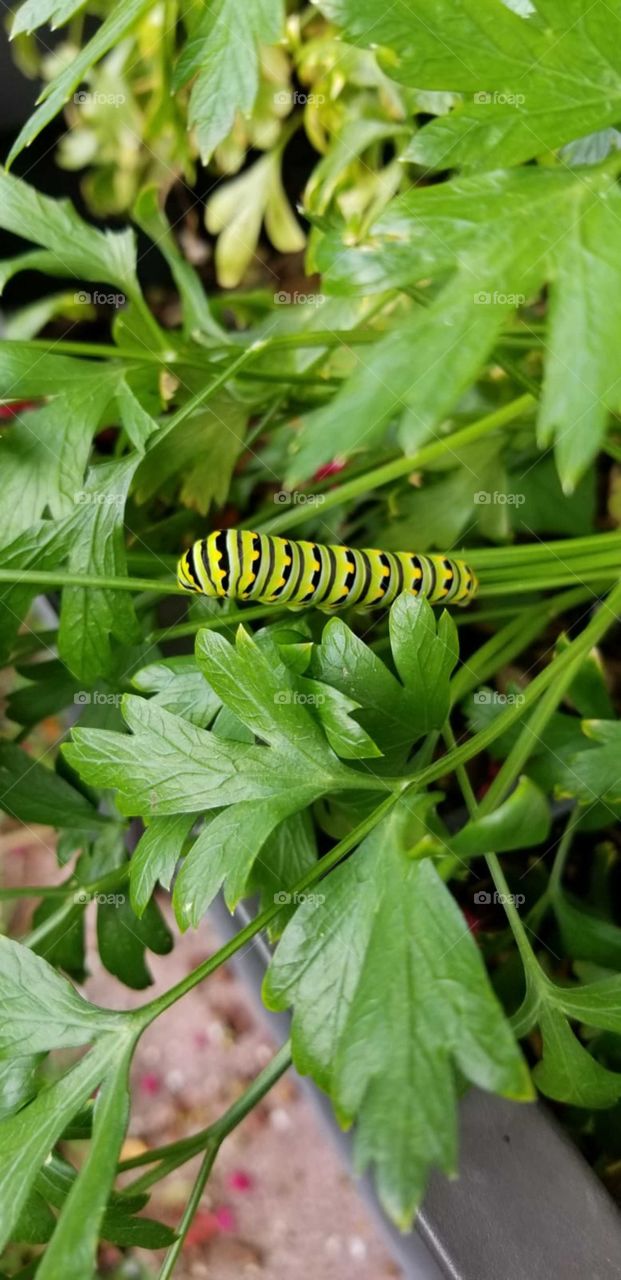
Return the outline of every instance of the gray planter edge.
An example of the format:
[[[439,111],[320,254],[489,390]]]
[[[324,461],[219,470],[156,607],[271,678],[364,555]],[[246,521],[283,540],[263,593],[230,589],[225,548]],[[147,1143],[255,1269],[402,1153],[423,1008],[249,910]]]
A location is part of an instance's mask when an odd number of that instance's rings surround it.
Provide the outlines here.
[[[460,1177],[452,1181],[434,1173],[413,1232],[402,1235],[386,1218],[376,1198],[369,1176],[357,1183],[395,1261],[400,1265],[407,1280],[548,1280],[618,1280],[621,1273],[621,1215],[597,1177],[547,1109],[540,1103],[518,1104],[473,1088],[460,1102]],[[289,1033],[289,1015],[268,1013],[261,1002],[261,983],[271,955],[267,944],[261,937],[231,961],[270,1032],[281,1042]],[[297,1078],[351,1172],[352,1164],[352,1139],[338,1128],[327,1098],[308,1078]],[[210,908],[209,918],[226,941],[250,919],[242,907],[232,917],[220,897]]]

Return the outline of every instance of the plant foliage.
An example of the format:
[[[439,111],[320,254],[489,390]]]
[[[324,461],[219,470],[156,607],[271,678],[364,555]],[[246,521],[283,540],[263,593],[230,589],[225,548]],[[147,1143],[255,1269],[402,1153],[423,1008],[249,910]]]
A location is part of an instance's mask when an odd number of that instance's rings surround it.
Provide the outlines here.
[[[9,165],[64,111],[58,164],[79,171],[89,216],[6,169],[0,172],[0,227],[10,239],[0,276],[8,303],[0,357],[0,642],[9,692],[0,758],[0,807],[12,822],[55,828],[61,884],[23,887],[38,902],[28,934],[0,937],[0,1245],[10,1272],[17,1246],[39,1280],[96,1275],[99,1242],[168,1250],[161,1275],[170,1277],[192,1215],[175,1230],[144,1215],[148,1192],[116,1183],[129,1113],[128,1075],[136,1042],[151,1022],[263,929],[275,948],[263,990],[268,1008],[291,1011],[291,1041],[215,1126],[145,1157],[148,1186],[202,1151],[205,1178],[221,1142],[292,1061],[330,1095],[340,1124],[354,1127],[357,1168],[372,1167],[381,1204],[403,1230],[411,1225],[432,1168],[456,1172],[458,1095],[469,1083],[523,1103],[539,1092],[565,1106],[581,1132],[621,1106],[621,924],[612,905],[621,807],[620,732],[609,640],[621,613],[619,528],[621,273],[619,1],[499,0],[322,0],[313,8],[271,0],[93,5],[67,0],[25,0],[12,19],[16,58],[45,81],[39,103],[10,149]],[[177,555],[209,528],[227,525],[393,549],[462,548],[481,582],[479,601],[457,617],[404,595],[385,612],[325,615],[181,597],[173,576]],[[196,928],[221,890],[228,906],[260,903],[237,939],[165,993],[124,1014],[95,1006],[79,993],[86,974],[85,923],[94,910],[99,962],[117,980],[140,991],[151,983],[148,953],[167,954],[178,930]],[[76,1130],[90,1141],[82,1163],[67,1161],[63,1140]],[[19,283],[35,280],[36,302],[20,306]],[[59,727],[60,750],[44,739],[50,716]],[[146,287],[145,256],[162,284]]]

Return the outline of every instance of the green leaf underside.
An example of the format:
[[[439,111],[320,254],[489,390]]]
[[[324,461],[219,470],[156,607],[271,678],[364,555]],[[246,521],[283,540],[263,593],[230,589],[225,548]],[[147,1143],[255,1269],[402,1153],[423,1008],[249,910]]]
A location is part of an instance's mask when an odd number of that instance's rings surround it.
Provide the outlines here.
[[[69,200],[58,200],[40,193],[23,181],[0,170],[0,228],[17,233],[46,249],[53,256],[55,272],[60,275],[74,276],[88,281],[113,283],[131,293],[136,290],[136,246],[134,233],[130,230],[121,232],[101,231],[91,226],[80,217]],[[129,11],[136,0],[130,0],[130,4],[122,6]],[[68,70],[72,71],[79,60],[79,56]]]
[[[551,818],[550,808],[543,792],[527,777],[522,777],[511,795],[489,815],[471,820],[451,841],[451,849],[461,857],[470,857],[492,852],[501,852],[532,846],[544,842],[550,832]]]
[[[434,187],[413,190],[395,199],[373,226],[363,246],[344,250],[341,240],[328,237],[320,248],[320,263],[334,287],[369,292],[413,284],[424,277],[450,278],[427,310],[415,311],[395,333],[385,336],[364,359],[364,366],[327,407],[311,415],[301,434],[292,479],[303,477],[330,457],[337,422],[343,453],[375,443],[393,416],[401,419],[401,442],[405,452],[413,452],[411,431],[434,430],[477,374],[491,350],[508,313],[537,293],[545,281],[551,285],[544,387],[539,418],[540,445],[556,442],[557,463],[565,488],[573,487],[599,448],[608,410],[619,408],[621,389],[616,360],[616,335],[621,328],[621,291],[617,285],[621,247],[621,195],[613,176],[591,169],[576,171],[533,167],[458,178]]]
[[[38,1270],[42,1280],[54,1280],[58,1277],[71,1274],[78,1280],[92,1280],[100,1231],[108,1198],[116,1173],[117,1162],[126,1129],[129,1109],[128,1074],[133,1045],[130,1041],[124,1052],[117,1049],[117,1057],[103,1083],[95,1105],[92,1140],[86,1162],[61,1211],[54,1234]]]
[[[281,38],[285,15],[282,0],[213,0],[210,4],[201,8],[194,20],[190,9],[188,37],[175,69],[175,83],[178,88],[196,75],[191,94],[189,108],[189,124],[196,129],[203,163],[207,163],[216,147],[231,131],[237,111],[249,116],[254,104],[259,82],[259,43],[274,44]]]
[[[19,1057],[51,1049],[83,1045],[101,1032],[120,1027],[123,1015],[97,1008],[80,997],[70,983],[30,949],[9,939],[0,937],[0,1006],[3,1015],[0,1030],[0,1052],[3,1056]]]
[[[27,752],[12,743],[5,742],[0,744],[0,810],[25,823],[38,823],[62,826],[70,826],[79,831],[94,831],[107,823],[108,819],[98,813],[84,796],[76,790],[64,779],[29,756]]]
[[[110,11],[93,36],[72,60],[42,91],[37,108],[24,125],[10,151],[7,162],[9,166],[25,147],[29,146],[49,122],[59,113],[74,91],[86,77],[91,67],[128,34],[139,19],[151,6],[151,0],[120,0]],[[119,283],[118,278],[112,277]]]
[[[63,596],[59,634],[59,651],[70,670],[88,684],[95,683],[98,677],[114,673],[114,658],[111,638],[126,644],[138,641],[140,634],[132,599],[128,593],[107,588],[65,587]],[[103,577],[126,576],[127,570],[123,529],[123,517],[127,493],[138,461],[137,454],[123,461],[107,463],[91,470],[84,487],[83,498],[74,523],[75,537],[68,557],[68,568],[73,573],[95,573]]]
[[[116,1032],[103,1035],[89,1052],[60,1079],[40,1092],[34,1100],[16,1114],[0,1122],[0,1248],[4,1248],[7,1243],[41,1165],[69,1122],[125,1051],[123,1038]]]
[[[606,1108],[612,1106],[621,1095],[621,1074],[607,1070],[588,1053],[571,1029],[566,1019],[553,1007],[547,1006],[542,1009],[539,1019],[540,1028],[543,1038],[543,1057],[533,1070],[533,1079],[538,1088],[547,1096],[559,1101],[582,1107]]]
[[[456,1167],[456,1068],[474,1084],[518,1098],[531,1097],[527,1070],[490,987],[479,952],[457,906],[429,860],[409,861],[407,851],[426,831],[427,797],[402,805],[367,838],[350,861],[329,874],[320,884],[322,898],[301,905],[284,933],[267,976],[264,991],[268,1008],[281,1009],[294,1004],[293,1037],[295,1064],[328,1091],[344,1124],[357,1119],[356,1156],[359,1169],[373,1162],[382,1203],[401,1226],[407,1225],[423,1194],[429,1169],[436,1164],[449,1173]]]
[[[499,163],[516,164],[618,121],[621,110],[621,60],[618,51],[621,34],[621,15],[604,0],[595,0],[585,8],[581,0],[536,0],[537,17],[520,17],[503,0],[462,0],[458,8],[449,0],[398,0],[387,8],[379,7],[374,0],[318,0],[321,11],[345,29],[346,37],[359,45],[387,48],[380,58],[388,74],[402,83],[419,88],[460,91],[465,99],[452,113],[432,121],[413,138],[408,158],[427,167],[452,168],[458,165],[484,167]]]

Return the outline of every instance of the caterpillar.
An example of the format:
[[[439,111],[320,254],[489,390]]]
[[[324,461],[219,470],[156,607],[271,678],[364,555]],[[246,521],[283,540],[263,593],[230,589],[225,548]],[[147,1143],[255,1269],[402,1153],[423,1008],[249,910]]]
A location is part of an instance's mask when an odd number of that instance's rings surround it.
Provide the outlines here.
[[[431,603],[466,604],[475,594],[478,584],[474,573],[465,562],[440,555],[417,555],[406,552],[390,552],[371,549],[354,549],[338,545],[323,545],[237,530],[217,530],[193,544],[181,557],[178,564],[178,583],[185,590],[213,597],[229,597],[266,603],[282,603],[291,607],[312,606],[328,611],[354,606],[375,607],[389,604],[403,591],[423,596]]]

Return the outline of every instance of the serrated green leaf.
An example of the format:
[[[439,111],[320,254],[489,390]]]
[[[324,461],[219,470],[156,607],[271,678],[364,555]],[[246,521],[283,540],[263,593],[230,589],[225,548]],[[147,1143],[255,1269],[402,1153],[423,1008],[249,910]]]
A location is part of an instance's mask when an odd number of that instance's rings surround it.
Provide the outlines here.
[[[373,0],[318,0],[320,9],[343,28],[353,43],[384,48],[379,60],[393,79],[418,88],[462,91],[465,100],[451,114],[433,121],[415,136],[407,157],[426,167],[452,168],[458,165],[487,166],[516,164],[618,121],[621,102],[621,66],[610,52],[621,32],[621,14],[602,0],[595,0],[586,10],[580,0],[538,0],[536,7],[541,22],[512,12],[517,7],[498,0],[463,0],[457,13],[450,0],[400,0],[383,10]]]
[[[72,672],[91,688],[99,678],[114,674],[115,668],[111,637],[126,645],[136,642],[141,636],[132,601],[128,593],[107,588],[66,587],[63,592],[58,644],[61,657]],[[127,459],[104,464],[90,471],[74,521],[75,536],[68,558],[68,568],[73,573],[89,573],[105,577],[126,576],[127,570],[123,531],[125,500],[138,460],[135,454]]]
[[[543,1057],[533,1070],[533,1079],[537,1086],[546,1096],[558,1101],[585,1108],[604,1108],[612,1106],[621,1095],[621,1074],[609,1071],[593,1058],[571,1030],[565,1017],[553,1006],[546,1006],[542,1009],[539,1020],[543,1039]]]
[[[138,842],[130,860],[130,898],[133,909],[138,917],[142,916],[158,882],[169,890],[175,869],[181,855],[183,845],[191,830],[194,820],[192,814],[179,814],[173,816],[153,818]]]
[[[136,270],[136,247],[134,233],[128,230],[122,232],[102,231],[91,226],[80,218],[69,200],[58,200],[40,193],[22,180],[0,170],[0,227],[28,239],[54,255],[56,274],[73,276],[89,281],[114,283],[131,295],[137,289]],[[73,74],[83,55],[78,55],[69,69],[61,74],[59,80]],[[136,0],[131,0],[124,10],[129,11]],[[16,143],[12,155],[16,155],[19,149]],[[39,113],[35,112],[31,124]],[[22,132],[30,130],[28,124]]]
[[[39,1055],[26,1055],[0,1061],[0,1120],[12,1115],[31,1099],[36,1092],[36,1071],[41,1059]]]
[[[2,742],[0,746],[0,810],[25,823],[39,823],[57,826],[70,826],[79,831],[94,831],[109,823],[109,819],[98,813],[85,797],[60,776],[30,757],[24,750],[10,742]]]
[[[38,106],[21,130],[9,153],[7,164],[11,165],[24,148],[30,145],[48,123],[60,112],[71,95],[88,73],[91,67],[130,32],[134,25],[150,6],[151,0],[120,0],[107,15],[95,34],[72,60],[42,91]],[[122,286],[129,283],[129,278],[121,280],[117,274],[108,276],[105,272],[102,279],[110,279]],[[62,248],[58,261],[62,260]],[[92,235],[103,235],[93,231]],[[87,279],[94,278],[86,274]],[[11,228],[19,231],[19,227]]]
[[[197,927],[203,915],[223,884],[225,884],[225,900],[231,912],[247,890],[248,881],[254,864],[263,846],[281,822],[312,803],[321,792],[322,787],[309,783],[290,787],[287,794],[261,802],[254,801],[238,804],[217,815],[208,822],[185,859],[176,881],[173,899],[177,921],[182,929]]]
[[[321,881],[322,901],[303,903],[286,929],[266,978],[264,993],[269,1008],[282,1009],[293,1003],[293,1057],[299,1070],[310,1073],[329,1092],[342,1122],[357,1120],[356,1159],[359,1170],[373,1162],[381,1201],[400,1226],[408,1224],[423,1194],[429,1167],[438,1165],[449,1173],[455,1166],[456,1124],[455,1065],[468,1080],[518,1099],[531,1097],[527,1070],[489,984],[479,951],[454,901],[429,860],[415,861],[406,857],[417,830],[424,836],[429,797],[418,797],[384,820],[348,861]]]
[[[116,392],[116,399],[119,409],[123,426],[131,442],[138,451],[142,453],[149,438],[159,430],[158,424],[148,411],[144,408],[126,377],[120,379]]]
[[[102,1032],[120,1028],[124,1015],[101,1009],[80,997],[68,981],[62,977],[44,960],[27,947],[0,936],[0,1006],[3,1016],[0,1032],[0,1054],[17,1058],[55,1048],[84,1045]]]
[[[84,5],[84,0],[25,0],[15,12],[11,33],[12,39],[24,32],[30,33],[39,27],[48,24],[52,30],[65,24]]]
[[[275,44],[282,36],[285,15],[282,0],[247,0],[243,4],[238,0],[213,0],[208,7],[200,7],[195,16],[188,10],[188,37],[175,68],[175,85],[178,89],[196,74],[189,105],[189,123],[197,132],[202,161],[207,163],[216,147],[232,129],[237,111],[249,116],[254,104],[259,82],[259,43]]]
[[[79,383],[70,391],[63,392],[42,407],[21,413],[12,421],[2,440],[3,472],[3,513],[7,540],[16,538],[34,524],[48,509],[56,519],[74,514],[83,495],[82,488],[93,436],[103,417],[111,400],[117,375],[114,370],[106,369],[95,381]]]
[[[558,1007],[562,1009],[567,1016],[591,1026],[614,1032],[621,1032],[621,975],[614,976],[580,986],[566,987],[555,986],[550,988],[552,998]]]
[[[116,1032],[103,1035],[86,1055],[60,1079],[45,1088],[26,1106],[17,1113],[0,1121],[0,1248],[5,1248],[40,1167],[72,1117],[86,1101],[124,1051],[124,1040]]]
[[[337,458],[346,458],[356,451],[376,447],[384,438],[387,426],[393,418],[401,418],[400,442],[405,452],[413,452],[422,439],[431,433],[476,376],[512,306],[500,301],[475,308],[472,278],[469,274],[446,286],[436,302],[427,311],[417,310],[401,321],[397,330],[382,338],[370,349],[366,349],[356,368],[328,405],[306,415],[295,442],[294,457],[285,480],[290,489],[309,479],[320,466],[332,460],[338,445]],[[498,296],[507,298],[508,289]]]
[[[360,704],[332,686],[307,678],[298,679],[298,685],[302,698],[307,698],[322,726],[331,747],[340,758],[349,759],[364,759],[381,757],[381,751],[351,713],[360,709]]]
[[[599,915],[585,904],[563,892],[555,892],[552,899],[552,905],[563,941],[568,953],[573,959],[588,960],[605,967],[621,970],[621,928],[611,920]]]
[[[460,857],[467,858],[493,852],[497,853],[534,846],[546,840],[551,827],[551,811],[544,794],[529,778],[522,776],[510,796],[491,813],[480,818],[473,818],[450,842],[452,850]]]
[[[249,891],[259,890],[261,898],[261,909],[272,907],[277,900],[277,894],[286,898],[278,915],[269,926],[270,939],[279,937],[298,904],[292,897],[289,891],[290,886],[296,883],[314,866],[318,855],[314,825],[310,810],[305,810],[294,814],[280,823],[262,847],[260,855],[253,864],[248,884]]]
[[[151,700],[154,704],[181,716],[201,728],[206,728],[211,724],[221,705],[220,700],[208,683],[199,668],[193,655],[183,655],[164,659],[142,668],[132,677],[132,684],[140,691],[154,694]]]
[[[248,408],[225,394],[213,398],[210,403],[153,442],[141,462],[136,479],[137,501],[146,502],[161,488],[163,481],[169,477],[181,477],[180,497],[183,503],[205,516],[213,503],[221,507],[227,498],[234,466],[243,447],[248,417]]]
[[[427,600],[403,593],[395,602],[390,611],[389,624],[391,647],[397,671],[405,687],[414,724],[414,736],[425,734],[434,729],[440,729],[446,720],[450,703],[449,684],[450,676],[457,662],[459,649],[456,625],[445,610],[437,620]]]
[[[121,1042],[116,1058],[104,1080],[95,1105],[92,1140],[85,1165],[75,1182],[60,1213],[55,1232],[38,1268],[41,1280],[55,1280],[59,1276],[72,1274],[77,1280],[91,1280],[94,1268],[99,1235],[109,1194],[115,1177],[119,1153],[126,1129],[129,1110],[128,1071],[134,1044],[125,1045]]]
[[[144,814],[198,813],[247,800],[259,800],[285,795],[300,782],[300,757],[259,746],[227,741],[137,697],[124,698],[124,716],[134,736],[103,730],[74,730],[72,744],[64,748],[67,758],[82,776],[96,785],[117,788],[127,811]],[[327,787],[374,788],[375,782],[346,769],[334,756],[334,763],[324,775],[323,784]]]
[[[404,695],[404,688],[375,653],[339,618],[329,620],[323,631],[320,644],[312,649],[311,672],[314,677],[356,701],[361,706],[356,718],[383,753],[383,759],[375,761],[374,768],[380,775],[384,768],[393,773],[403,766],[416,735],[416,729],[412,718],[414,710]]]
[[[597,797],[606,803],[613,804],[621,801],[621,722],[605,720],[588,720],[582,722],[583,731],[594,744],[594,748],[577,753],[571,760],[572,780],[569,784],[569,793],[576,796],[580,803],[591,804]]]
[[[276,646],[258,645],[251,635],[240,625],[237,631],[235,648],[218,632],[206,630],[199,631],[196,642],[196,659],[208,682],[225,704],[245,725],[277,751],[286,753],[305,771],[312,770],[311,781],[327,779],[345,786],[350,775],[340,763],[330,747],[322,730],[310,713],[307,705],[298,698],[294,681]]]
[[[344,453],[365,441],[368,426],[356,436],[354,413],[374,431],[402,408],[415,415],[414,421],[436,427],[490,352],[505,314],[536,294],[545,281],[551,284],[545,375],[539,420],[539,442],[545,446],[556,440],[557,465],[566,491],[574,486],[599,448],[609,410],[619,407],[614,336],[621,327],[621,296],[616,276],[621,240],[621,194],[612,175],[591,168],[572,172],[558,168],[527,167],[516,171],[500,171],[410,191],[395,200],[371,228],[364,244],[358,249],[327,244],[320,263],[334,282],[354,291],[401,287],[427,276],[444,280],[448,271],[454,274],[426,311],[407,320],[408,343],[402,327],[365,355],[366,370],[312,418],[302,434],[302,463],[296,463],[295,474],[305,475],[307,457],[316,464],[317,451],[339,422],[345,421]],[[446,357],[453,350],[448,377],[437,378],[437,361]],[[402,445],[408,452],[407,415],[402,432]],[[320,443],[313,449],[312,434],[318,425]]]

